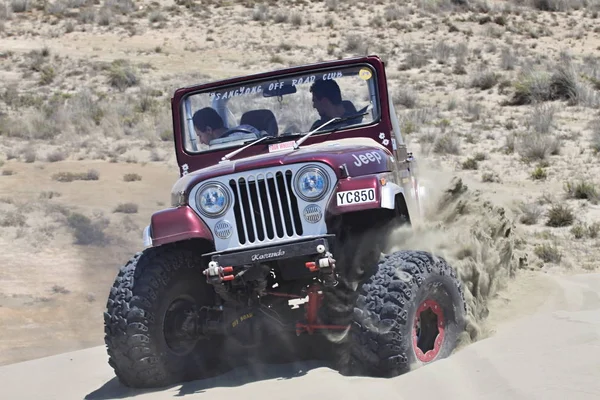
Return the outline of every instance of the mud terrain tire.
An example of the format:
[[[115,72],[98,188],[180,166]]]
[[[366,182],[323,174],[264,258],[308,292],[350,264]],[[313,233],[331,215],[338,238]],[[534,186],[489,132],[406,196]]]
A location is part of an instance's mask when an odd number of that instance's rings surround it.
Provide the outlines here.
[[[427,364],[448,356],[454,350],[459,334],[465,329],[466,305],[463,291],[455,272],[444,259],[421,251],[399,251],[384,257],[378,264],[374,272],[359,289],[349,334],[346,339],[344,357],[346,362],[340,366],[341,372],[346,374],[385,377],[393,377],[409,371],[412,367]],[[421,327],[418,346],[416,341],[417,336],[416,321],[420,321]]]
[[[167,317],[167,309],[175,304],[179,304],[186,309],[194,302],[197,307],[210,305],[213,290],[207,283],[201,272],[201,261],[197,253],[188,246],[176,245],[166,245],[155,248],[150,248],[138,253],[121,268],[111,289],[107,303],[107,309],[104,314],[105,330],[105,341],[109,358],[109,365],[113,368],[118,379],[126,386],[138,388],[161,387],[197,378],[211,366],[212,358],[219,346],[214,340],[200,340],[188,347],[187,352],[178,354],[168,346],[163,324],[166,320],[169,327],[171,319]],[[176,299],[184,299],[175,303]]]

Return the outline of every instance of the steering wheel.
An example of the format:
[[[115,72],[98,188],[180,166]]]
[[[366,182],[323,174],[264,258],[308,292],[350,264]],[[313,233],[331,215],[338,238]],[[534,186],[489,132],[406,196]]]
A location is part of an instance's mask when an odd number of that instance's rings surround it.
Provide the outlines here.
[[[224,138],[229,136],[236,132],[241,132],[250,134],[254,134],[255,132],[252,131],[247,129],[241,128],[233,128],[228,130],[220,137],[223,138]]]

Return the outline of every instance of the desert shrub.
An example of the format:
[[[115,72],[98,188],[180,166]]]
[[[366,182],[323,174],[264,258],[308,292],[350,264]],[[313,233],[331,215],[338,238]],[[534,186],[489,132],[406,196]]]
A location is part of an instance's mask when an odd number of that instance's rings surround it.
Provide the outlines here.
[[[467,170],[477,170],[478,168],[478,162],[474,158],[468,157],[462,164],[462,169]]]
[[[440,64],[447,64],[448,60],[452,54],[453,49],[444,39],[437,42],[434,46],[432,50],[432,54],[436,61]]]
[[[81,9],[77,16],[77,21],[81,24],[89,24],[94,22],[96,17],[96,12],[94,8],[90,7],[86,7]]]
[[[397,20],[406,14],[396,5],[394,4],[389,4],[384,10],[384,18],[388,21],[393,21]]]
[[[102,245],[107,242],[107,238],[104,232],[105,229],[108,224],[108,220],[93,221],[88,217],[80,213],[74,212],[67,217],[67,224],[72,229],[75,240],[75,244],[86,245]]]
[[[597,203],[599,197],[596,185],[587,181],[581,180],[576,183],[569,181],[564,184],[564,189],[566,193],[568,198],[579,199],[584,199],[589,201],[593,203]]]
[[[519,207],[521,213],[519,220],[522,223],[526,225],[533,225],[537,223],[539,218],[542,214],[542,208],[538,205],[534,203],[522,203]]]
[[[502,181],[501,180],[498,174],[494,172],[484,172],[482,175],[482,182],[487,182],[491,183],[494,182],[499,183]]]
[[[66,154],[63,150],[57,149],[47,155],[46,160],[49,162],[55,162],[62,161],[66,158]]]
[[[587,232],[589,237],[593,239],[598,237],[598,234],[600,230],[600,224],[599,222],[595,222],[588,226]]]
[[[98,10],[97,19],[97,21],[98,25],[103,26],[109,26],[113,20],[113,12],[110,7],[103,6],[103,7]]]
[[[532,172],[531,174],[531,178],[534,180],[544,180],[547,178],[547,174],[545,170],[542,166],[538,165]]]
[[[559,248],[555,245],[545,244],[537,245],[534,250],[535,254],[543,261],[546,262],[559,263],[562,258],[562,254]]]
[[[478,152],[474,154],[473,159],[478,162],[479,162],[483,161],[487,159],[487,154],[483,152]]]
[[[441,154],[449,154],[458,155],[460,152],[460,140],[456,135],[451,133],[447,133],[439,136],[435,142],[433,148],[434,153]]]
[[[23,157],[25,162],[28,163],[33,163],[37,159],[37,155],[35,151],[36,150],[30,149],[32,148],[27,148],[23,153]]]
[[[494,72],[488,69],[482,68],[475,72],[471,79],[470,87],[477,88],[483,90],[487,90],[491,88],[497,84],[499,80],[499,75]]]
[[[431,55],[427,50],[422,44],[410,44],[404,48],[403,52],[406,56],[404,62],[399,66],[399,70],[406,70],[416,68],[421,68],[428,64],[431,57]]]
[[[30,4],[31,4],[30,0],[11,0],[10,3],[10,7],[13,13],[22,13],[28,11],[30,8]]]
[[[121,91],[123,91],[128,88],[139,84],[140,80],[135,70],[127,60],[119,59],[112,62],[109,68],[108,73],[109,84],[114,87]]]
[[[517,59],[514,53],[511,48],[506,47],[502,49],[500,57],[500,65],[503,70],[514,70],[514,67],[515,69],[517,63]]]
[[[13,211],[3,213],[0,217],[0,227],[22,227],[26,225],[26,217],[22,213]]]
[[[597,105],[597,96],[590,87],[582,82],[576,67],[569,58],[563,56],[561,60],[555,65],[544,70],[529,66],[523,69],[520,73],[517,80],[514,84],[514,94],[507,104],[516,105],[531,104],[540,102],[560,100],[566,100],[569,105],[573,105],[582,104],[592,106]]]
[[[574,221],[574,216],[573,212],[569,206],[559,203],[551,206],[548,212],[548,217],[546,225],[552,227],[562,227],[571,225]]]
[[[394,94],[393,103],[399,105],[403,106],[406,108],[410,109],[416,107],[418,102],[418,96],[415,90],[411,87],[405,87],[398,88]]]
[[[53,179],[60,182],[71,182],[77,180],[82,180],[86,181],[93,180],[99,180],[99,173],[95,170],[91,169],[86,172],[75,173],[71,172],[60,172],[53,175]]]
[[[290,21],[294,26],[301,26],[303,23],[303,18],[301,13],[297,12],[294,12],[291,14]]]
[[[256,21],[265,21],[268,19],[269,13],[268,6],[265,4],[258,4],[254,9],[252,15],[253,20]]]
[[[530,134],[526,133],[519,138],[519,153],[523,159],[527,161],[544,160],[549,156],[559,154],[560,150],[561,142],[559,139],[552,135],[537,133],[532,133]]]
[[[123,179],[125,182],[129,182],[138,181],[142,180],[142,178],[139,174],[135,173],[129,173],[124,175]]]
[[[137,213],[138,211],[138,205],[134,203],[120,203],[114,210],[115,213],[123,213],[130,214]]]
[[[586,228],[584,224],[580,223],[578,223],[571,228],[571,232],[576,239],[580,239],[584,237],[586,233]]]
[[[159,10],[154,10],[149,13],[148,18],[148,19],[150,23],[163,22],[167,20],[166,16]]]
[[[363,36],[358,34],[350,34],[345,36],[345,51],[355,54],[364,54],[367,49],[367,44],[366,44]]]
[[[544,134],[549,133],[553,125],[556,108],[550,105],[536,105],[534,108],[532,113],[528,120],[528,126],[533,129],[537,133]]]

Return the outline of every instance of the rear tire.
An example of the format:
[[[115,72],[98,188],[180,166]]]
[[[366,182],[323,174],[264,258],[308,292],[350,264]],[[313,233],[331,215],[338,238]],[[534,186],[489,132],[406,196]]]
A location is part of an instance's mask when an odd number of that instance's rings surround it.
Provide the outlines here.
[[[446,357],[455,349],[460,333],[465,329],[466,307],[463,290],[455,272],[444,259],[422,251],[399,251],[386,256],[378,263],[375,271],[359,289],[351,326],[338,360],[338,368],[344,374],[390,377],[402,374],[417,366],[424,365]]]
[[[193,379],[214,368],[214,360],[220,343],[214,339],[198,340],[182,327],[186,309],[212,305],[214,293],[201,272],[201,260],[196,251],[187,246],[176,244],[147,249],[137,254],[121,268],[111,289],[104,315],[105,327],[105,341],[109,358],[109,362],[119,380],[126,386],[140,388],[161,387]]]

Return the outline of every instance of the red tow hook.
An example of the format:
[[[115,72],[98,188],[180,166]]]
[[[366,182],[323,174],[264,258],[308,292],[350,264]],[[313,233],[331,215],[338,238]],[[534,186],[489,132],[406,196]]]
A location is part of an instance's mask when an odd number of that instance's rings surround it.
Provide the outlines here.
[[[232,266],[220,267],[217,262],[211,261],[208,268],[203,271],[203,274],[207,277],[207,281],[214,283],[219,283],[225,281],[230,281],[236,278],[233,274],[234,269]]]
[[[305,265],[307,269],[309,269],[310,272],[315,272],[319,270],[319,269],[316,262],[306,262]]]

